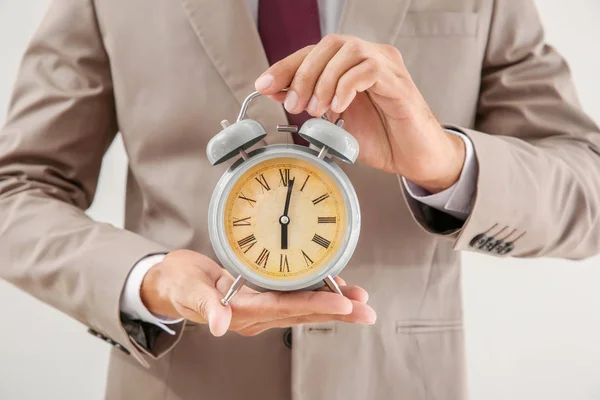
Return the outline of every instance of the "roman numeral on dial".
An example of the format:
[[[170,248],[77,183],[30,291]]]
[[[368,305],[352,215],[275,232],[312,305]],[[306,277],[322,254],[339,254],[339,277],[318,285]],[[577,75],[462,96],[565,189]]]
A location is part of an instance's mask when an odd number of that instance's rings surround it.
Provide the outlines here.
[[[256,200],[246,197],[242,192],[239,198],[245,200],[253,207],[254,207],[254,204],[252,203],[256,203]]]
[[[314,263],[312,259],[302,250],[301,250],[304,260],[305,261],[307,266],[309,266],[313,264]]]
[[[310,177],[310,175],[308,175],[305,180],[301,188],[300,187],[300,191],[304,191],[303,190],[306,185],[306,184]]]
[[[290,272],[287,255],[281,254],[280,255],[280,267],[279,272],[286,272],[284,271]]]
[[[234,227],[241,226],[251,226],[251,225],[250,221],[251,217],[241,218],[233,217],[233,225]]]
[[[244,253],[247,253],[257,242],[256,238],[255,238],[254,234],[252,234],[238,241],[238,246],[242,249]]]
[[[329,198],[329,194],[324,194],[320,196],[313,200],[312,201],[314,205],[316,205],[321,202]]]
[[[290,169],[288,168],[286,169],[279,169],[280,178],[280,186],[282,185],[286,187],[288,186],[290,177]]]
[[[268,191],[272,190],[271,189],[263,174],[261,174],[257,177],[255,177],[255,179],[261,186],[264,193],[264,190]]]
[[[261,267],[266,268],[268,260],[270,255],[270,251],[264,248],[263,249],[260,254],[256,260],[256,264],[259,266],[263,266]]]
[[[336,217],[318,217],[318,223],[320,224],[324,224],[333,223],[333,224],[337,223]]]
[[[330,246],[331,242],[317,234],[315,234],[312,240],[312,241],[321,246],[327,249]]]

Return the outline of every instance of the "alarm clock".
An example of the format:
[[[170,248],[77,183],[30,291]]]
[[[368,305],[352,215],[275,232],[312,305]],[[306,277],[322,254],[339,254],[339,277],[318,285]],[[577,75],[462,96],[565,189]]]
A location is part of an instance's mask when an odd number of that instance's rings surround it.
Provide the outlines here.
[[[324,118],[314,118],[307,121],[299,128],[292,125],[277,125],[278,132],[296,132],[317,149],[294,144],[278,144],[261,147],[249,152],[249,148],[259,143],[267,134],[265,128],[257,121],[246,118],[246,111],[252,100],[261,95],[255,91],[244,100],[236,122],[231,124],[225,119],[221,124],[223,129],[208,142],[206,150],[208,160],[213,166],[237,158],[220,179],[213,192],[209,207],[209,235],[215,253],[222,265],[236,278],[222,301],[225,306],[244,285],[259,291],[285,291],[314,290],[326,285],[331,291],[342,294],[334,279],[348,263],[356,247],[360,235],[361,217],[358,198],[349,178],[332,159],[336,158],[347,163],[354,163],[358,157],[359,145],[355,138],[343,128],[343,119],[333,123]]]

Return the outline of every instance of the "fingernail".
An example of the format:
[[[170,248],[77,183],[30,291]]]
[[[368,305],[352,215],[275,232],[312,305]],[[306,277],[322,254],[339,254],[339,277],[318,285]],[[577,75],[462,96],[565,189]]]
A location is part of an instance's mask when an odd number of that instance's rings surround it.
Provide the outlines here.
[[[318,106],[318,100],[314,94],[311,98],[307,107],[307,111],[311,114],[315,114],[317,110]]]
[[[333,99],[330,107],[332,111],[336,111],[338,106],[338,102],[339,102],[337,95],[333,97]]]
[[[272,84],[274,80],[273,76],[270,74],[265,74],[261,76],[255,81],[255,89],[258,91],[264,90],[269,88]]]
[[[285,99],[284,104],[285,109],[289,112],[293,112],[294,111],[296,107],[298,102],[298,98],[297,94],[293,91],[289,91]]]
[[[346,315],[351,314],[353,309],[353,305],[351,300],[347,299],[346,303],[345,301],[344,304],[344,310],[339,313],[342,315]]]
[[[376,323],[377,321],[377,315],[374,311],[372,315],[372,316],[369,321],[369,324],[372,325]]]

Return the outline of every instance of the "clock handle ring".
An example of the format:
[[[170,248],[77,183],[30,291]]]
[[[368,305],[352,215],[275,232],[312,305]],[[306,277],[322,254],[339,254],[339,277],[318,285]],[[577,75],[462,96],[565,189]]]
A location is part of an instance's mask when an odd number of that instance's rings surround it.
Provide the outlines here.
[[[252,101],[253,100],[258,97],[262,95],[262,94],[257,91],[255,91],[245,98],[245,99],[242,104],[240,112],[237,118],[236,122],[240,122],[242,120],[246,118],[247,109]],[[281,90],[283,92],[287,92],[289,89],[289,87]]]
[[[239,113],[236,122],[238,122],[246,118],[246,116],[247,110],[251,102],[256,98],[261,96],[262,94],[257,91],[254,91],[254,92],[247,96],[243,102]],[[289,87],[288,87],[281,89],[281,92],[285,92],[289,91]],[[321,118],[327,120],[326,114],[322,114]],[[338,126],[340,126],[341,127],[342,126],[338,124]]]

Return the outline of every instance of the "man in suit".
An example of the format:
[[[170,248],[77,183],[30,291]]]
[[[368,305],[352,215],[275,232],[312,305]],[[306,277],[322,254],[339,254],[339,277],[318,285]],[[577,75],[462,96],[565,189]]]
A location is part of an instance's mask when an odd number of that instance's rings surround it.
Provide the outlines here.
[[[579,107],[565,62],[545,41],[533,1],[488,0],[264,1],[152,0],[55,0],[24,57],[7,122],[0,135],[0,245],[2,277],[89,326],[91,333],[113,344],[106,394],[109,399],[421,399],[456,399],[465,398],[464,356],[460,286],[460,250],[479,251],[495,256],[584,258],[599,252],[600,178],[600,132]],[[263,144],[286,143],[293,139],[272,129],[286,120],[300,124],[308,115],[342,116],[361,145],[361,164],[344,168],[356,189],[362,206],[363,234],[355,255],[343,274],[345,281],[362,286],[343,286],[344,297],[323,291],[315,293],[259,294],[245,289],[226,308],[218,302],[233,278],[216,264],[207,231],[207,209],[212,189],[227,166],[211,167],[205,157],[205,145],[218,129],[220,119],[237,114],[242,100],[255,88],[274,99],[255,103],[249,113],[270,131]],[[129,160],[125,231],[91,220],[82,212],[92,201],[102,157],[118,130],[122,133]]]

